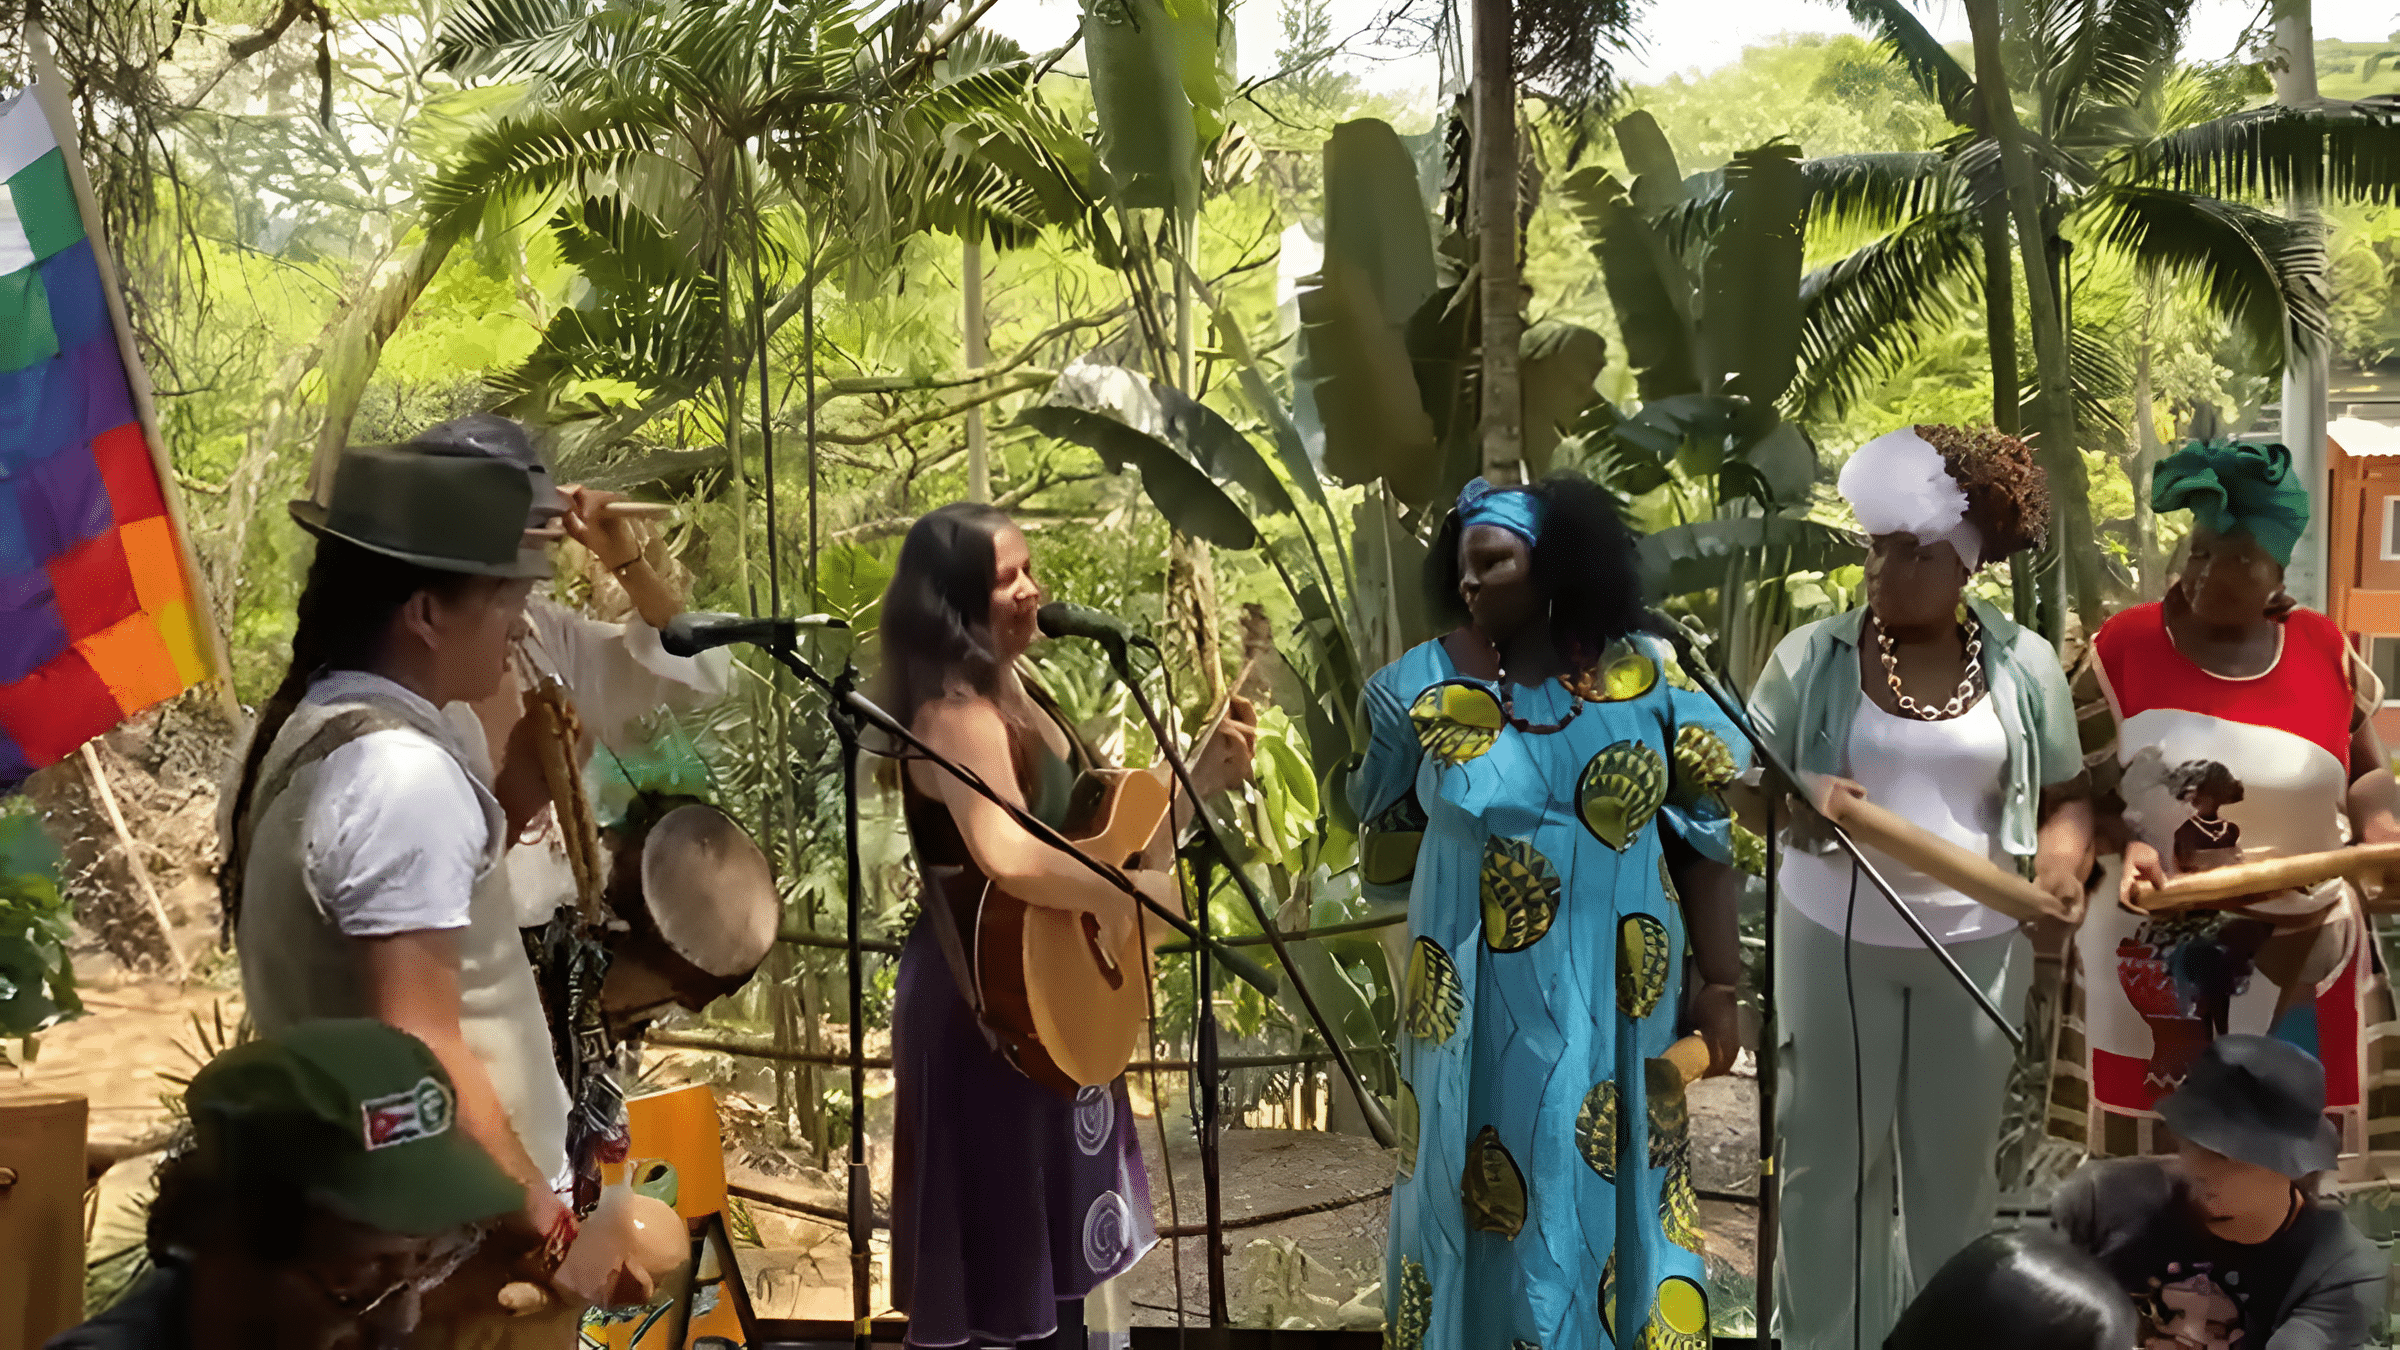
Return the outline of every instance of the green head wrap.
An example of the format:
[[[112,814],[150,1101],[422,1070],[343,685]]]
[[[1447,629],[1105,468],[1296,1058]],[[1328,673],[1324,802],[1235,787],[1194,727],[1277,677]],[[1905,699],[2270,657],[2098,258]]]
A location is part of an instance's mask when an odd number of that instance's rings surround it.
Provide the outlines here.
[[[2162,461],[2154,471],[2150,500],[2155,511],[2190,510],[2196,522],[2220,534],[2247,532],[2280,564],[2287,565],[2309,518],[2308,488],[2293,471],[2289,451],[2281,444],[2211,443],[2194,441]]]

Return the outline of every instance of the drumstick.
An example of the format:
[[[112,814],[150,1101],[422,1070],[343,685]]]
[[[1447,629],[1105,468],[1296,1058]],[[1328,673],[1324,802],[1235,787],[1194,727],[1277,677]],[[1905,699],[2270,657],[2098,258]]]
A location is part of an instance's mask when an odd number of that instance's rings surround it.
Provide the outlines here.
[[[2375,873],[2400,864],[2400,842],[2347,847],[2333,850],[2230,865],[2170,878],[2163,887],[2136,880],[2131,903],[2147,912],[2158,912],[2313,886],[2329,879]]]

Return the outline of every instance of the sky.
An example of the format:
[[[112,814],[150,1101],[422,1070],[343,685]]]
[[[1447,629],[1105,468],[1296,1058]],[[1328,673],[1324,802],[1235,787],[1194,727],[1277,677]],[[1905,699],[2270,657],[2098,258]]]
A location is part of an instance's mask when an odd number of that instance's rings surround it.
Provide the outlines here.
[[[1628,83],[1648,83],[1679,73],[1707,72],[1737,60],[1743,48],[1784,33],[1858,32],[1838,7],[1815,0],[1651,0],[1643,19],[1644,49],[1618,66]],[[1378,22],[1392,0],[1332,0],[1335,29],[1338,35],[1364,34],[1350,48],[1358,54],[1342,64],[1372,87],[1397,92],[1431,91],[1438,78],[1432,57],[1379,58],[1372,45]],[[1035,51],[1056,47],[1074,34],[1078,0],[1000,0],[985,21]],[[2400,0],[2315,0],[2314,19],[2317,38],[2380,42],[2400,28]],[[2185,50],[2199,60],[2231,56],[2243,31],[2263,9],[2262,0],[2197,0]],[[1277,0],[1241,0],[1236,11],[1238,65],[1244,79],[1271,72],[1280,38]],[[1956,0],[1923,0],[1916,8],[1939,40],[1964,42],[1968,37],[1963,8]]]

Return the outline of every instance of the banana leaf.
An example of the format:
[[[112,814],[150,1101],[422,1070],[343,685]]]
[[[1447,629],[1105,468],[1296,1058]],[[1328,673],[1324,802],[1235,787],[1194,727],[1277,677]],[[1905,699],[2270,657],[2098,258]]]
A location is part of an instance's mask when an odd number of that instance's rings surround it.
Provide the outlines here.
[[[1328,254],[1317,285],[1300,291],[1299,302],[1309,357],[1323,373],[1312,389],[1325,430],[1324,467],[1339,482],[1362,485],[1381,478],[1402,501],[1427,501],[1436,491],[1440,465],[1433,425],[1426,412],[1400,327],[1387,318],[1377,299],[1373,281],[1359,266]]]
[[[1697,522],[1656,532],[1642,539],[1639,548],[1648,593],[1657,596],[1678,596],[1721,587],[1735,560],[1768,549],[1781,550],[1787,571],[1826,571],[1861,561],[1865,553],[1854,536],[1818,522],[1786,516],[1753,516]]]
[[[1654,217],[1685,202],[1684,178],[1669,140],[1650,113],[1637,109],[1617,121],[1612,129],[1629,172],[1635,176],[1631,197],[1646,215]]]
[[[1238,441],[1240,436],[1213,414],[1167,386],[1155,385],[1137,372],[1113,366],[1076,361],[1063,370],[1045,400],[1021,412],[1017,420],[1050,436],[1086,446],[1098,452],[1114,473],[1131,463],[1141,474],[1144,490],[1166,519],[1179,530],[1226,548],[1249,549],[1261,538],[1247,513],[1198,465],[1201,455],[1191,442],[1196,429],[1212,418]]]
[[[1526,329],[1521,340],[1520,383],[1523,407],[1523,456],[1528,474],[1537,477],[1549,469],[1553,453],[1563,433],[1597,397],[1593,384],[1606,364],[1607,346],[1600,334],[1588,328],[1547,319]]]
[[[1647,402],[1676,395],[1714,391],[1714,376],[1703,371],[1698,360],[1699,345],[1693,310],[1694,287],[1688,270],[1614,177],[1595,167],[1571,174],[1561,190],[1582,223],[1599,263],[1641,397]]]
[[[1123,208],[1168,208],[1188,217],[1198,206],[1200,145],[1192,102],[1186,90],[1178,29],[1159,0],[1085,0],[1082,16],[1083,46],[1100,133],[1100,158],[1112,199]]]
[[[1807,192],[1796,145],[1777,143],[1738,153],[1726,169],[1726,210],[1704,262],[1700,331],[1708,374],[1723,374],[1725,392],[1747,398],[1755,407],[1771,407],[1793,380],[1797,367],[1800,327],[1799,295]]]
[[[1325,257],[1329,266],[1336,258],[1357,268],[1367,279],[1383,315],[1395,319],[1413,314],[1438,285],[1429,216],[1422,202],[1416,168],[1400,138],[1385,121],[1362,119],[1336,125],[1323,147]]]

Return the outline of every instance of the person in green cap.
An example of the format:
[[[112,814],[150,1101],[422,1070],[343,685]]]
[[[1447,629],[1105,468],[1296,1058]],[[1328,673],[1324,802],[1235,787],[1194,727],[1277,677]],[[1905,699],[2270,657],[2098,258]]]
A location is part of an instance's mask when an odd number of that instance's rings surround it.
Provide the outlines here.
[[[370,1019],[308,1021],[228,1050],[195,1074],[185,1094],[192,1145],[161,1164],[146,1231],[152,1270],[110,1309],[47,1343],[55,1350],[397,1350],[417,1327],[421,1294],[473,1249],[481,1225],[522,1206],[522,1190],[460,1126],[457,1093],[440,1060],[418,1039]]]
[[[2283,590],[2284,570],[2309,517],[2308,494],[2283,445],[2192,442],[2158,464],[2152,484],[2154,508],[2192,513],[2187,558],[2162,599],[2114,615],[2093,636],[2091,669],[2112,715],[2114,744],[2091,756],[2101,800],[2102,895],[2077,934],[2080,1026],[2064,1032],[2049,1126],[2099,1156],[2154,1155],[2176,1135],[2160,1110],[2217,1038],[2236,1032],[2276,1037],[2323,1061],[2327,1115],[2338,1124],[2341,1153],[2368,1148],[2369,1009],[2380,986],[2358,894],[2346,879],[2243,898],[2214,907],[2138,912],[2135,882],[2162,883],[2177,873],[2178,838],[2193,866],[2326,852],[2360,841],[2400,840],[2399,794],[2370,719],[2383,693],[2332,619],[2294,604]]]
[[[485,1321],[507,1326],[506,1343],[566,1347],[575,1341],[571,1309],[499,1324],[500,1310],[477,1289],[533,1245],[563,1250],[575,1220],[555,1189],[565,1180],[567,1103],[542,1002],[505,886],[485,886],[511,839],[505,812],[443,707],[485,699],[501,687],[531,587],[551,570],[545,548],[559,497],[539,465],[440,442],[347,449],[336,466],[328,502],[294,502],[294,518],[317,538],[285,678],[264,705],[229,800],[219,894],[240,955],[248,1013],[271,1036],[312,1018],[373,1017],[418,1037],[442,1063],[455,1090],[458,1128],[523,1189],[520,1218],[429,1304],[427,1327]],[[476,1338],[445,1328],[432,1343],[463,1346]]]

